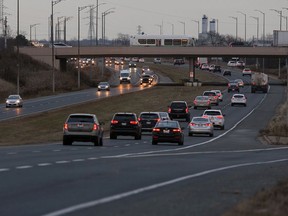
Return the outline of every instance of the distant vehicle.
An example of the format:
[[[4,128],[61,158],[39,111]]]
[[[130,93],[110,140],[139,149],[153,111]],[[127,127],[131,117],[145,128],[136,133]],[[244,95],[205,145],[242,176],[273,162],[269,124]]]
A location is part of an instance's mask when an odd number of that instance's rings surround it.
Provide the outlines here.
[[[224,76],[231,76],[231,70],[226,70],[228,69],[224,70],[223,75]]]
[[[148,74],[143,74],[140,79],[140,85],[145,84],[143,83],[151,85],[153,81],[154,78],[152,78],[154,77]]]
[[[286,31],[274,30],[273,33],[273,46],[277,46],[286,47],[288,46],[288,31]]]
[[[215,64],[213,71],[213,72],[217,72],[221,73],[222,72],[221,67],[222,66],[216,65]]]
[[[194,106],[194,109],[197,109],[199,107],[203,107],[209,109],[211,109],[211,103],[209,97],[210,96],[196,96],[193,102]]]
[[[157,123],[153,129],[152,134],[152,145],[156,145],[160,142],[178,143],[178,145],[183,145],[184,143],[184,134],[180,125],[178,121],[166,120],[164,121],[160,121]]]
[[[228,93],[232,91],[233,92],[239,92],[240,91],[238,82],[234,80],[233,81],[229,81],[228,86]]]
[[[214,71],[215,67],[214,63],[213,65],[212,63],[209,67],[209,71],[212,72]]]
[[[206,57],[198,57],[197,60],[196,64],[195,65],[195,66],[201,69],[200,67],[202,66],[200,65],[207,64],[208,64],[208,58]]]
[[[208,96],[210,100],[210,103],[213,104],[214,104],[218,106],[219,104],[219,98],[216,92],[212,91],[204,91],[203,94],[203,96]]]
[[[131,58],[129,57],[124,57],[124,61],[131,61]]]
[[[146,73],[146,72],[150,71],[150,67],[146,65],[142,66],[142,70],[141,68],[142,73]]]
[[[105,64],[112,64],[112,60],[110,58],[106,58],[105,60]]]
[[[20,95],[9,95],[7,99],[6,100],[6,108],[11,107],[23,107],[23,100]]]
[[[257,91],[262,91],[263,93],[267,93],[268,91],[268,75],[264,73],[257,72],[253,72],[251,76],[251,93],[255,93]]]
[[[244,68],[242,72],[242,76],[247,76],[245,75],[251,76],[252,72],[250,68]]]
[[[117,65],[124,65],[124,61],[120,59],[115,59],[114,64]]]
[[[53,44],[55,48],[70,48],[73,47],[64,43],[55,43]],[[52,47],[52,44],[50,44],[49,47]]]
[[[168,110],[169,116],[171,120],[175,118],[177,119],[180,118],[178,119],[184,118],[188,123],[190,120],[190,115],[189,108],[191,108],[191,106],[188,106],[186,101],[172,101],[168,107]]]
[[[131,61],[134,62],[139,62],[139,58],[137,57],[132,57]]]
[[[237,82],[239,87],[244,87],[244,81],[241,79],[235,79],[235,82]]]
[[[144,63],[145,61],[145,59],[143,58],[139,58],[138,62],[140,63]]]
[[[93,142],[95,146],[102,146],[103,144],[103,137],[104,131],[102,125],[105,123],[99,123],[98,119],[97,118],[95,114],[75,113],[77,114],[70,114],[66,120],[64,124],[63,131],[63,145],[73,145],[71,144],[75,141],[88,142]]]
[[[209,65],[205,63],[201,65],[200,68],[202,70],[209,70]]]
[[[146,46],[144,47],[151,46],[195,46],[194,38],[192,36],[184,35],[135,35],[130,37],[130,46]]]
[[[110,91],[110,84],[107,82],[101,82],[99,83],[97,89],[98,87],[98,91],[104,90],[109,91]]]
[[[143,132],[148,131],[148,132],[152,132],[153,129],[157,122],[159,122],[161,120],[160,116],[158,112],[141,112],[139,116],[138,120],[140,123],[142,127],[141,131]]]
[[[174,59],[174,65],[180,65],[185,64],[185,63],[184,59]]]
[[[224,125],[225,121],[224,116],[221,111],[222,110],[215,110],[209,109],[211,110],[205,110],[202,116],[202,117],[207,118],[209,118],[212,123],[213,123],[214,127],[220,127],[221,130],[224,130]]]
[[[129,63],[129,68],[136,68],[137,66],[135,62],[131,61]]]
[[[207,134],[211,137],[214,135],[213,130],[214,132],[214,127],[212,122],[211,122],[209,118],[199,117],[193,117],[191,121],[188,126],[188,134],[189,136],[193,136],[195,134]]]
[[[110,128],[110,139],[117,139],[117,136],[121,135],[124,136],[134,136],[135,140],[137,140],[141,139],[141,126],[140,122],[139,122],[136,114],[134,113],[124,113],[118,112],[120,113],[115,113],[111,121]]]
[[[231,47],[244,47],[245,45],[245,43],[240,41],[234,41],[236,42],[232,42],[228,45]]]
[[[131,74],[129,70],[121,70],[120,72],[119,81],[120,79],[120,84],[124,82],[129,83],[131,83]]]
[[[239,67],[245,67],[245,62],[241,61],[236,61],[236,66]]]
[[[236,65],[236,61],[229,61],[227,64],[227,66],[231,67],[235,67]]]
[[[153,62],[155,63],[153,64],[161,64],[161,58],[154,58]]]
[[[209,90],[215,92],[217,94],[219,101],[223,101],[223,95],[221,91],[222,90]]]
[[[243,94],[234,94],[231,99],[231,106],[238,105],[236,104],[240,105],[247,106],[247,99],[245,95]]]

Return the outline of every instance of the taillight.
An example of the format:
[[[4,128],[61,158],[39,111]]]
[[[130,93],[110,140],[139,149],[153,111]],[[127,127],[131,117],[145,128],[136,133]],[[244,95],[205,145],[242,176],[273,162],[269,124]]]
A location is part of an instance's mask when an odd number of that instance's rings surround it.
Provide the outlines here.
[[[138,118],[139,123],[141,120],[141,118]]]
[[[171,108],[169,108],[168,111],[168,113],[171,113]]]
[[[138,123],[137,121],[130,121],[130,124],[135,125],[139,124]]]
[[[217,116],[218,119],[223,119],[223,116],[219,115],[221,116]]]
[[[160,129],[158,128],[153,128],[153,132],[160,132]]]
[[[230,87],[230,83],[228,83],[228,87]]]
[[[173,132],[181,132],[181,129],[177,128],[178,129],[173,129]]]
[[[64,125],[64,129],[67,130],[68,130],[68,124],[66,122]]]
[[[212,125],[210,124],[212,123],[206,123],[205,126],[207,126],[207,127]]]
[[[94,124],[93,126],[93,130],[97,130],[98,128],[97,124]]]
[[[160,121],[160,118],[158,118],[156,119],[154,120],[158,122]]]
[[[214,96],[214,99],[217,99],[218,97],[219,96]]]
[[[112,119],[111,124],[117,124],[119,122],[117,120],[113,120]]]
[[[188,125],[192,126],[196,126],[196,124],[195,123],[191,123]]]
[[[198,103],[196,101],[196,100],[194,100],[194,104]]]
[[[186,111],[187,114],[189,112],[189,108],[187,106]]]

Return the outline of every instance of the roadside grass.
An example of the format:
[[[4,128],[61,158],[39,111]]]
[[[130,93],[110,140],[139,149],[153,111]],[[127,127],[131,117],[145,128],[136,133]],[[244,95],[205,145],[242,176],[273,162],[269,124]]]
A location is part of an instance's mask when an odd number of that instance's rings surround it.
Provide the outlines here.
[[[61,142],[62,138],[62,128],[65,121],[69,114],[74,113],[94,113],[98,116],[99,120],[105,123],[104,127],[107,134],[113,114],[117,112],[133,112],[137,114],[143,111],[167,111],[169,103],[173,100],[185,100],[188,104],[192,105],[194,97],[202,94],[204,90],[212,88],[208,86],[202,87],[170,86],[158,86],[146,89],[139,92],[124,94],[91,102],[61,109],[27,117],[22,117],[11,120],[0,122],[0,132],[5,135],[0,137],[0,145],[14,145],[40,143]]]

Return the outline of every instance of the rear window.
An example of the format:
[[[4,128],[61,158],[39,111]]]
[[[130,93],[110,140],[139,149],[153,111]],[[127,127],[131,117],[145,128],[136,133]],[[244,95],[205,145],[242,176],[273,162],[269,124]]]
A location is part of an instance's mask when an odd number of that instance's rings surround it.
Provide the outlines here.
[[[202,95],[207,96],[216,96],[216,93],[214,92],[204,92],[204,94]]]
[[[193,118],[192,122],[193,121],[202,122],[208,122],[209,120],[205,118]]]
[[[245,96],[239,95],[235,95],[232,97],[237,98],[243,98]]]
[[[207,111],[203,114],[206,115],[211,115],[212,116],[217,115],[221,115],[221,112],[217,111]]]
[[[158,127],[172,127],[176,128],[179,127],[178,123],[176,122],[168,122],[162,121],[164,122],[160,122],[155,126]]]
[[[94,123],[94,118],[91,116],[70,116],[68,120],[68,123],[77,122],[83,122]]]
[[[169,106],[172,108],[186,108],[187,107],[185,103],[173,103]]]
[[[118,114],[114,116],[114,120],[123,121],[129,120],[130,122],[130,120],[134,121],[135,120],[135,116],[134,115],[124,114]]]
[[[150,113],[152,114],[148,113],[144,113],[146,114],[141,114],[140,118],[141,116],[141,119],[149,120],[152,119],[157,119],[160,117],[156,114],[154,114]]]

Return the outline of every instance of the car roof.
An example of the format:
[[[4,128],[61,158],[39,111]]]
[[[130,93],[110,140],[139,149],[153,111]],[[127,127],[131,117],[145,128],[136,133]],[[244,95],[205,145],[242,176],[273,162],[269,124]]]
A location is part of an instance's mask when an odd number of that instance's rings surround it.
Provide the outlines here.
[[[95,114],[83,113],[74,113],[72,114],[68,115],[70,116],[97,116]]]

